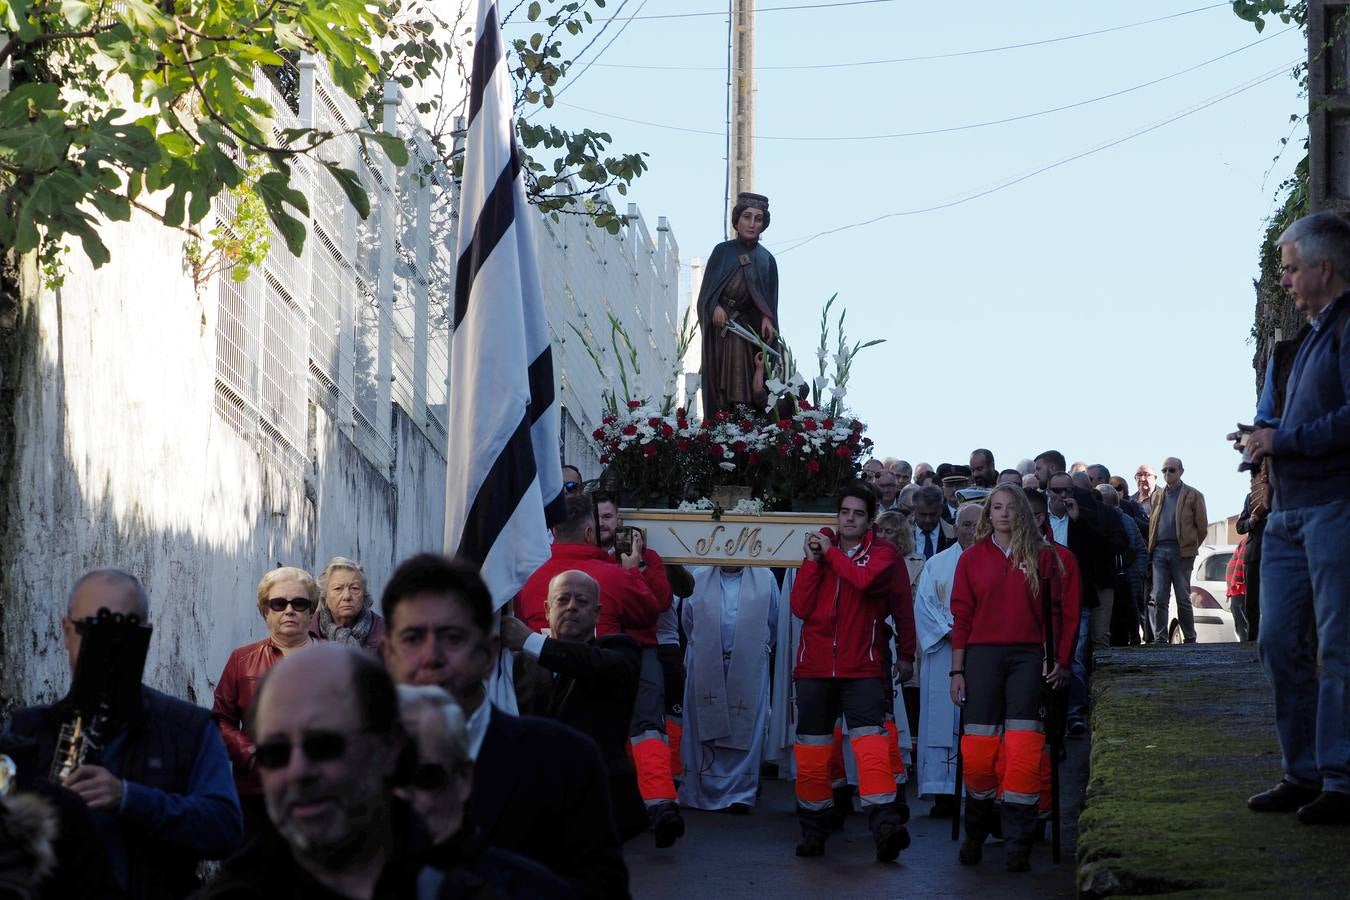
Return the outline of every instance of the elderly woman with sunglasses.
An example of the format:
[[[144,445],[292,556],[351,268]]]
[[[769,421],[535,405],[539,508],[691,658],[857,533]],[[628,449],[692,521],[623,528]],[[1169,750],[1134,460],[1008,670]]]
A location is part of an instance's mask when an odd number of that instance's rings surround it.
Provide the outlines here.
[[[255,767],[253,743],[247,733],[244,719],[262,676],[281,659],[315,640],[308,630],[320,595],[318,585],[308,572],[294,567],[281,567],[268,572],[262,579],[257,590],[258,611],[267,624],[268,636],[259,641],[236,648],[230,655],[216,687],[212,715],[220,730],[233,767],[235,783],[243,812],[246,834],[253,835],[270,828]]]

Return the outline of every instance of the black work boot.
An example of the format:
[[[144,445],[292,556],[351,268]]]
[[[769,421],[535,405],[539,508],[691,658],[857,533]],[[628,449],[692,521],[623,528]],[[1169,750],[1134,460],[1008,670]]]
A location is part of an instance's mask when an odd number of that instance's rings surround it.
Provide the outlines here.
[[[685,834],[685,825],[676,802],[661,804],[652,808],[650,817],[655,839],[655,846],[659,849],[669,848],[675,843],[677,839]]]
[[[831,830],[841,830],[844,826],[846,818],[853,810],[853,796],[856,789],[849,784],[833,788],[833,805],[830,811],[829,826]]]
[[[893,806],[897,814],[902,825],[906,825],[911,817],[911,811],[905,795],[906,784],[896,784],[896,795]]]
[[[961,864],[969,866],[977,865],[982,859],[983,844],[989,833],[994,810],[994,798],[978,799],[967,796],[965,802],[965,836],[959,851],[958,858]]]
[[[796,848],[796,855],[800,857],[818,857],[824,854],[826,840],[830,829],[831,809],[811,810],[798,806],[797,813],[803,836]]]
[[[1003,827],[1005,839],[1006,867],[1008,872],[1025,872],[1030,870],[1029,858],[1038,819],[1038,811],[1035,805],[1009,803],[1005,800],[1002,811]]]
[[[898,857],[899,853],[910,845],[910,835],[892,803],[869,807],[869,826],[873,834],[876,852],[876,860],[884,862],[892,862]]]

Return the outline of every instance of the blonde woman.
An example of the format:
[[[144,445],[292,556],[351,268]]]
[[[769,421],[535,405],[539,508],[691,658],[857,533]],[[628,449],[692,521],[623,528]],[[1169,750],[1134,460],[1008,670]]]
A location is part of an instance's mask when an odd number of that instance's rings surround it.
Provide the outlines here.
[[[260,781],[254,769],[253,744],[245,729],[244,718],[262,676],[285,656],[308,645],[314,640],[309,629],[319,594],[316,582],[308,572],[295,567],[280,567],[265,574],[257,588],[257,607],[268,628],[268,635],[261,640],[235,649],[229,657],[215,691],[212,715],[220,730],[233,767],[234,779],[244,816],[245,832],[251,836],[270,828],[262,797]]]
[[[1080,604],[1079,575],[1073,555],[1048,545],[1038,530],[1025,491],[1007,484],[996,487],[987,498],[976,532],[976,543],[960,555],[951,592],[951,609],[953,616],[950,694],[953,702],[964,707],[964,727],[961,739],[966,805],[966,838],[959,852],[960,863],[973,866],[981,860],[983,842],[991,829],[996,794],[1002,789],[1003,828],[1009,872],[1027,871],[1040,797],[1042,752],[1045,740],[1040,701],[1044,684],[1058,691],[1068,684]],[[1054,659],[1045,659],[1044,594],[1048,589],[1056,639]],[[1001,786],[994,766],[1001,751],[1005,768]]]
[[[373,612],[373,602],[362,568],[356,561],[342,557],[334,557],[327,564],[317,580],[321,602],[311,630],[315,635],[327,640],[379,652],[385,635],[385,624],[382,618]]]

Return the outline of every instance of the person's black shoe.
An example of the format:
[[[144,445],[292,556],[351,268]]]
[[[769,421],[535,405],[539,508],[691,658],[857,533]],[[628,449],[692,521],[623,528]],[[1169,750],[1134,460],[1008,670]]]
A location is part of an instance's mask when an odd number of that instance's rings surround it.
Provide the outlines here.
[[[825,845],[824,839],[816,836],[809,836],[803,838],[801,842],[797,845],[795,851],[797,856],[806,858],[813,857],[819,857],[824,855]]]
[[[911,812],[903,793],[903,785],[898,785],[895,799],[893,805],[899,817],[899,821],[901,825],[907,824],[911,817]]]
[[[883,862],[892,862],[898,857],[899,853],[910,845],[910,838],[907,828],[903,825],[882,827],[875,836],[876,860]]]
[[[1073,720],[1068,723],[1066,731],[1069,736],[1080,736],[1085,734],[1087,730],[1085,722],[1078,720]]]
[[[1319,797],[1320,790],[1302,787],[1282,780],[1274,788],[1250,797],[1247,802],[1249,809],[1256,812],[1289,812],[1310,804]]]
[[[928,814],[930,818],[949,818],[958,813],[958,804],[954,795],[944,794],[937,794],[934,799],[933,805]]]
[[[1298,808],[1297,815],[1299,822],[1308,825],[1350,825],[1350,794],[1336,791],[1324,791],[1315,800]]]
[[[833,804],[829,811],[829,825],[832,830],[841,830],[844,826],[847,817],[853,810],[853,789],[849,786],[833,789]]]
[[[973,840],[968,836],[963,842],[958,853],[958,859],[961,864],[967,866],[971,866],[978,865],[982,859],[982,840]]]
[[[673,846],[677,839],[685,835],[685,824],[676,806],[671,804],[658,813],[653,824],[656,848],[663,849]]]

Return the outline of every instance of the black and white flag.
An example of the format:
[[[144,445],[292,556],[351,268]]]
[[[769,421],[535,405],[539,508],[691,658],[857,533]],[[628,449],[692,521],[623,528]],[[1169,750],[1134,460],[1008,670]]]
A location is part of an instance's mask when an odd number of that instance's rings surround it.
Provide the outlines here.
[[[513,597],[531,573],[550,557],[548,527],[562,517],[563,503],[560,463],[559,416],[551,349],[537,266],[531,210],[527,203],[521,162],[514,135],[512,91],[496,0],[484,0],[479,16],[472,71],[462,187],[449,388],[449,428],[445,532],[446,552],[477,562],[498,608]]]

